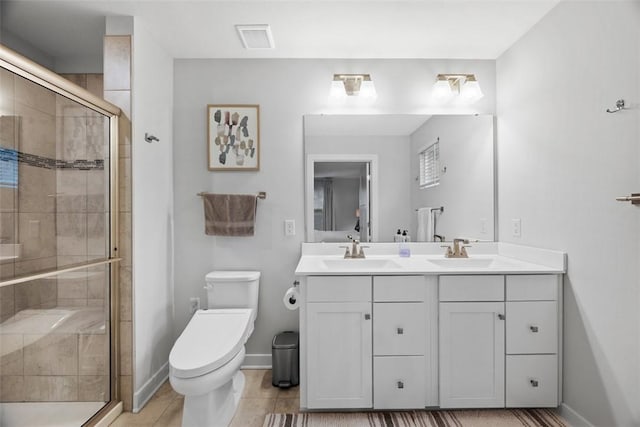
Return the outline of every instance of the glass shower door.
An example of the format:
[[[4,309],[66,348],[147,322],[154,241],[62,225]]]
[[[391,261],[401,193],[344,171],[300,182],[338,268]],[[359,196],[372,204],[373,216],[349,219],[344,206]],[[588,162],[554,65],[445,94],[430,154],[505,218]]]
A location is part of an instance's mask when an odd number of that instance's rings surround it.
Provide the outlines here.
[[[33,81],[24,73],[14,73],[12,69],[0,68],[0,426],[81,425],[114,398],[112,379],[112,287],[114,267],[112,263],[114,196],[111,164],[113,117],[98,111],[81,99],[73,99]]]

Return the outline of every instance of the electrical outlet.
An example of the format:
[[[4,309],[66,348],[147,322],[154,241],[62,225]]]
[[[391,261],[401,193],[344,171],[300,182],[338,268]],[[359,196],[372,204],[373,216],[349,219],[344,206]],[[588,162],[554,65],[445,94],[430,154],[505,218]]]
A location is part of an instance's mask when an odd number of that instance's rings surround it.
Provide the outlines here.
[[[522,219],[518,218],[516,219],[512,219],[512,236],[515,237],[521,237],[521,220]]]
[[[192,314],[196,312],[199,308],[200,310],[200,298],[198,297],[192,297],[188,300],[190,301],[190,306],[191,312]]]
[[[296,234],[295,227],[295,220],[291,219],[284,221],[285,227],[285,235],[288,236],[293,236]]]

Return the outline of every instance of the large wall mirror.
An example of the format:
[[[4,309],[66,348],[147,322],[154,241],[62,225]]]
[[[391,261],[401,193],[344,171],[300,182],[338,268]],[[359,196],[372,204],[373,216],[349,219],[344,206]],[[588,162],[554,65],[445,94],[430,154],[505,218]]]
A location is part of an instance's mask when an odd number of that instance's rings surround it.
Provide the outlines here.
[[[392,242],[399,230],[406,233],[411,241],[449,241],[457,237],[490,241],[495,240],[495,209],[494,118],[490,115],[308,115],[303,117],[306,166],[305,190],[306,242],[344,242],[349,234],[363,241]]]

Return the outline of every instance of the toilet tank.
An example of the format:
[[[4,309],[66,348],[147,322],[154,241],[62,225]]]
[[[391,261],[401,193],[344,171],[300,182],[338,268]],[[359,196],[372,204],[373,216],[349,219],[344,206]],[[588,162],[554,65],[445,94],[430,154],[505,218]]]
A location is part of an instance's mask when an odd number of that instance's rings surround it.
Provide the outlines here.
[[[208,308],[212,309],[219,308],[252,308],[257,314],[260,272],[258,271],[214,271],[206,274],[206,284]]]

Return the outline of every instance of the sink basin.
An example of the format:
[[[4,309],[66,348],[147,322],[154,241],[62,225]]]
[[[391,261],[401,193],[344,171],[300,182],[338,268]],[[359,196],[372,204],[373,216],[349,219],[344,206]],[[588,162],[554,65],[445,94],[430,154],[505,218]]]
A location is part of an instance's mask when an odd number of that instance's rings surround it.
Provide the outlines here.
[[[366,259],[337,259],[323,260],[321,261],[327,269],[344,270],[355,270],[378,269],[400,268],[400,265],[391,260],[385,259]]]
[[[434,264],[440,267],[451,268],[488,268],[492,266],[495,262],[495,260],[491,258],[441,258],[439,259],[428,259],[429,262]]]

